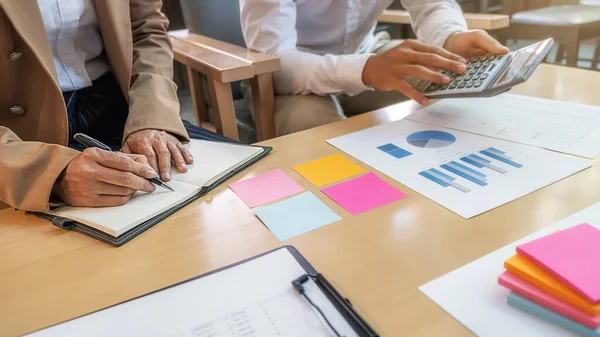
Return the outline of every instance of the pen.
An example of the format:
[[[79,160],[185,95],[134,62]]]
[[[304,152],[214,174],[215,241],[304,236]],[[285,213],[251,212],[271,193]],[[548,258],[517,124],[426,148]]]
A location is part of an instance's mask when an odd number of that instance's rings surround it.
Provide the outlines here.
[[[112,152],[111,148],[99,141],[89,136],[82,133],[77,133],[74,135],[74,139],[83,146],[87,148],[95,147],[103,150]],[[172,188],[163,181],[157,177],[154,178],[146,178],[147,180],[156,185],[162,187],[171,191],[175,190]]]

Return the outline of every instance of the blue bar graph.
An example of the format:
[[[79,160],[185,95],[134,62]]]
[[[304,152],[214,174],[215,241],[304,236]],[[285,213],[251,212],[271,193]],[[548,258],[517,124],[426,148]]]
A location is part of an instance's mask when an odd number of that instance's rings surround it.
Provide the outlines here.
[[[420,173],[418,174],[440,185],[444,187],[447,187],[451,185],[443,180],[439,179],[432,175],[427,171],[418,172]]]
[[[471,192],[470,189],[453,181],[455,180],[455,178],[444,173],[436,169],[433,168],[428,170],[420,172],[418,174],[444,187],[448,187],[451,186],[465,193]]]
[[[469,155],[461,158],[461,161],[465,162],[474,166],[478,168],[482,168],[486,167],[499,173],[504,174],[509,172],[504,169],[495,165],[493,165],[491,161],[477,155],[473,154]]]
[[[519,168],[523,167],[524,166],[520,164],[511,160],[511,158],[505,155],[505,152],[498,150],[494,148],[491,147],[487,149],[480,151],[480,153],[486,156],[497,160],[514,167]]]
[[[487,150],[507,159],[510,159],[510,157],[506,156],[504,152],[492,147],[491,147],[487,149]]]
[[[389,143],[378,147],[376,148],[378,149],[398,159],[399,159],[412,155],[412,153],[401,148],[393,144]]]
[[[428,170],[435,175],[451,181],[455,180],[455,178],[444,173],[436,169],[432,168],[432,169]]]
[[[456,166],[448,164],[444,164],[440,166],[440,167],[448,171],[468,180],[481,186],[486,186],[487,184],[486,182],[480,179],[481,177],[479,176],[475,176],[460,169],[457,169]]]
[[[483,180],[486,180],[487,175],[483,173],[476,170],[470,168],[455,161],[451,161],[453,162],[448,163],[448,165],[452,166],[458,169],[460,169],[479,177]]]
[[[477,154],[473,153],[460,158],[440,165],[439,169],[433,168],[420,172],[419,175],[443,187],[453,187],[465,193],[470,192],[471,186],[476,186],[468,183],[462,185],[465,180],[471,183],[484,187],[488,185],[490,177],[486,171],[481,169],[489,169],[501,174],[505,174],[509,172],[498,162],[518,168],[524,167],[513,160],[504,152],[494,147],[490,147],[482,150]]]
[[[484,168],[485,166],[477,161],[473,160],[475,159],[470,158],[470,156],[465,156],[467,157],[462,157],[461,160],[476,167],[480,168]]]

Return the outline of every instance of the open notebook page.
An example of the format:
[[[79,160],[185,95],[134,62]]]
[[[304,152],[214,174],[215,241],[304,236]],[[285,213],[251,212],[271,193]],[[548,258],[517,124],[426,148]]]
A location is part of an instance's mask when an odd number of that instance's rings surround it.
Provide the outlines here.
[[[136,192],[131,200],[124,205],[115,207],[106,207],[98,208],[65,206],[53,214],[77,221],[117,237],[147,220],[154,217],[183,202],[199,192],[201,187],[173,180],[168,183],[175,191],[173,192],[157,187],[156,191],[152,193]]]
[[[227,174],[231,171],[257,156],[264,151],[262,148],[243,145],[192,139],[191,142],[185,145],[194,158],[194,163],[188,166],[188,171],[185,173],[177,173],[173,168],[172,175],[174,180],[185,182],[199,186],[209,185]]]

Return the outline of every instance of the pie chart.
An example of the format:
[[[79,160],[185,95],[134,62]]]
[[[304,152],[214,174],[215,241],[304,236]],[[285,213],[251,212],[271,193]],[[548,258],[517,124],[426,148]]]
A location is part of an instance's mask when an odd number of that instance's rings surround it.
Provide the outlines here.
[[[425,148],[439,148],[448,146],[452,144],[456,141],[456,137],[450,133],[441,131],[433,130],[426,131],[422,131],[411,134],[407,137],[407,142],[412,145],[416,147]]]

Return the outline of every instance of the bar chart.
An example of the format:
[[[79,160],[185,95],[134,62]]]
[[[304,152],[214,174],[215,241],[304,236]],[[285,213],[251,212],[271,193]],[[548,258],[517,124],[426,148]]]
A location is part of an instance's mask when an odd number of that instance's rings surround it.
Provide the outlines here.
[[[467,219],[505,204],[553,183],[591,166],[591,162],[562,154],[530,146],[498,139],[412,121],[405,118],[327,140],[331,145],[429,199]]]
[[[378,149],[394,157],[394,158],[399,159],[412,155],[412,153],[397,146],[393,144],[389,143],[381,146],[378,146],[377,149]]]
[[[522,168],[520,167],[524,166],[511,160],[511,158],[507,156],[505,152],[499,150],[492,147],[489,148],[481,151],[480,152],[480,153],[486,156],[497,160],[517,168]]]
[[[444,187],[448,187],[451,186],[465,193],[472,191],[470,189],[453,181],[455,180],[455,178],[444,173],[436,169],[433,168],[428,170],[420,172],[418,174]]]
[[[455,161],[453,161],[446,164],[441,165],[441,169],[442,168],[448,171],[468,180],[481,186],[486,186],[487,184],[486,180],[487,175],[483,173],[470,168],[459,163]]]
[[[523,168],[522,164],[516,162],[503,151],[491,147],[484,150],[479,151],[479,154],[471,154],[460,158],[460,162],[456,160],[440,165],[440,170],[433,168],[419,172],[421,176],[443,187],[453,187],[462,192],[467,193],[471,191],[469,187],[461,184],[456,181],[456,177],[462,178],[479,186],[484,187],[488,185],[488,175],[481,169],[488,169],[500,174],[505,174],[509,171],[501,167],[493,160],[509,165],[515,168]],[[441,170],[448,172],[444,174]]]

